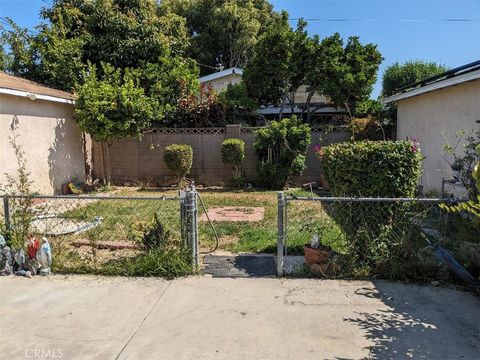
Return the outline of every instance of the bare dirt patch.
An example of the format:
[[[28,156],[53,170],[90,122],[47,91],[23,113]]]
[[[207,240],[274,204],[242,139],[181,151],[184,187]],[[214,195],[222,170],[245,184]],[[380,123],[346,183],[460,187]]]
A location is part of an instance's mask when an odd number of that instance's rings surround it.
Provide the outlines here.
[[[224,222],[255,222],[263,220],[265,211],[263,207],[249,207],[227,206],[222,207],[212,207],[208,209],[208,215],[211,221]],[[201,222],[207,221],[207,217],[205,213],[199,218]]]

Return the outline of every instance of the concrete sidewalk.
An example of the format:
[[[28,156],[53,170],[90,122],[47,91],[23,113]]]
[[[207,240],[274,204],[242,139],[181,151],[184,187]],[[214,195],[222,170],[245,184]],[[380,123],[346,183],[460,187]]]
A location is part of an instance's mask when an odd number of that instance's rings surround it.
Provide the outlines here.
[[[480,359],[480,300],[468,293],[449,289],[384,282],[335,281],[302,279],[250,278],[235,279],[229,278],[191,277],[174,281],[80,276],[53,276],[49,278],[37,277],[31,280],[17,277],[0,278],[0,359],[265,359],[442,359]]]

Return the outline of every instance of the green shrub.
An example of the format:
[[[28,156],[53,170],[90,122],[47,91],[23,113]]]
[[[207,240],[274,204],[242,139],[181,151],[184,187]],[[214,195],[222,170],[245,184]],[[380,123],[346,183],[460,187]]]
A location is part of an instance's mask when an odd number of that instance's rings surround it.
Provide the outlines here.
[[[190,145],[186,145],[173,144],[166,147],[164,151],[163,159],[165,163],[170,170],[176,174],[177,180],[181,183],[190,170],[192,165],[193,159],[193,151]]]
[[[409,141],[361,141],[359,142],[347,142],[330,145],[321,149],[321,160],[325,175],[333,195],[340,196],[387,197],[414,197],[420,174],[422,157],[417,143]]]
[[[222,144],[221,149],[222,162],[231,168],[233,173],[234,180],[241,178],[241,165],[245,157],[245,144],[243,140],[239,139],[229,138],[231,139],[225,139]]]
[[[259,161],[257,168],[260,182],[265,187],[276,189],[280,189],[284,188],[292,177],[301,175],[305,168],[306,153],[310,144],[311,138],[311,128],[306,124],[302,124],[295,116],[278,121],[274,121],[267,127],[257,131],[254,145]]]
[[[152,250],[153,249],[157,249],[164,248],[166,244],[170,242],[172,235],[171,231],[166,228],[159,219],[156,212],[154,215],[153,224],[145,221],[136,222],[132,224],[129,230],[128,238],[140,244],[143,248]]]
[[[328,146],[320,150],[322,165],[333,196],[369,197],[414,197],[420,174],[422,158],[417,143],[408,141],[387,142],[383,141],[364,141],[349,143],[341,143]],[[390,202],[344,202],[333,203],[328,212],[342,228],[347,237],[349,245],[349,262],[357,274],[362,276],[377,275],[388,278],[399,278],[399,272],[415,258],[410,211],[413,204]]]

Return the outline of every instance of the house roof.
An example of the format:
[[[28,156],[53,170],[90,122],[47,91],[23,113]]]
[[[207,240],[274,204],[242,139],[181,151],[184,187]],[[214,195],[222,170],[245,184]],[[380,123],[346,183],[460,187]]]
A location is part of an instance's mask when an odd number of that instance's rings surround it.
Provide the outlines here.
[[[243,75],[243,70],[239,68],[235,67],[233,67],[224,70],[207,75],[199,78],[200,83],[204,83],[205,82],[214,80],[234,74]]]
[[[452,69],[443,73],[400,88],[397,93],[382,100],[383,103],[389,103],[408,98],[443,88],[456,85],[470,81],[480,79],[480,60]]]
[[[70,93],[41,85],[32,81],[8,74],[0,71],[0,93],[23,97],[27,97],[34,101],[36,99],[49,101],[74,104],[74,95]]]

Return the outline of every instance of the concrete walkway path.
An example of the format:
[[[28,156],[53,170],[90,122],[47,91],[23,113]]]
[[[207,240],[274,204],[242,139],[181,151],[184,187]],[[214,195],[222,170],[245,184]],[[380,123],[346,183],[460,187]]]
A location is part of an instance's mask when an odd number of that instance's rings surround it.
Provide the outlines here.
[[[113,278],[82,276],[52,276],[30,279],[14,277],[0,278],[0,359],[13,359],[247,359],[476,359],[480,359],[480,300],[469,293],[446,288],[409,285],[379,281],[371,282],[300,279],[191,277],[175,280]]]

